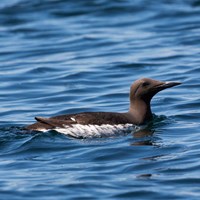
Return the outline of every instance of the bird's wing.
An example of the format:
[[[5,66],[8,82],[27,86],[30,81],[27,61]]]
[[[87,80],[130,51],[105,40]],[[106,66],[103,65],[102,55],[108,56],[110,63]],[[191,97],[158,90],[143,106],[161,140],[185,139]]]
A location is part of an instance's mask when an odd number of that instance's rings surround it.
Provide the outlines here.
[[[37,117],[34,118],[39,122],[43,124],[46,124],[52,127],[64,127],[64,125],[66,125],[70,126],[72,124],[78,123],[76,122],[71,119],[64,120],[51,118]]]
[[[50,118],[48,119],[63,121],[63,123],[67,125],[72,124],[80,124],[84,125],[91,124],[99,125],[106,124],[122,124],[129,123],[129,121],[125,115],[118,113],[114,113],[108,112],[110,113],[102,112],[93,112],[95,113],[89,112],[84,112],[86,113],[81,113],[65,115],[58,116]]]
[[[57,128],[64,128],[68,126],[69,127],[75,124],[86,125],[94,125],[111,124],[109,125],[116,124],[123,124],[130,123],[126,116],[116,113],[111,113],[98,112],[94,113],[82,113],[63,115],[57,116],[49,118],[40,117],[36,117],[34,118],[38,121],[37,122],[33,124],[26,127],[27,129],[32,130],[45,130]]]

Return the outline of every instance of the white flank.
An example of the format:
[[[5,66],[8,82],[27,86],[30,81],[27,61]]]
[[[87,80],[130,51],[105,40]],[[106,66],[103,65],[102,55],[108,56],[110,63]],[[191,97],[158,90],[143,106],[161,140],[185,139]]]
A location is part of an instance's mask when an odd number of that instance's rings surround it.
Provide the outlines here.
[[[74,124],[70,126],[65,126],[65,128],[60,128],[58,127],[54,129],[56,131],[60,133],[64,134],[77,138],[91,138],[95,137],[112,136],[119,134],[128,133],[133,131],[137,129],[136,128],[134,125],[130,124],[125,124],[111,125],[107,124],[99,125],[88,125]]]

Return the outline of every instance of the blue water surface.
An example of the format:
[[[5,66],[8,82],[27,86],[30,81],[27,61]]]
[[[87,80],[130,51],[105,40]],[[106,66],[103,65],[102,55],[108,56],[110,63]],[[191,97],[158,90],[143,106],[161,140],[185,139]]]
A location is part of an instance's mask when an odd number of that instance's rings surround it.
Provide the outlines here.
[[[200,154],[200,7],[200,0],[179,0],[175,1],[165,0],[150,1],[146,0],[79,0],[73,1],[65,0],[33,0],[1,0],[0,9],[0,182],[0,199],[61,199],[114,199],[159,199],[200,200],[200,162],[199,158]],[[142,131],[124,136],[94,139],[73,139],[53,131],[42,133],[27,133],[23,127],[34,122],[34,116],[40,116],[47,117],[62,114],[89,111],[101,111],[126,112],[129,106],[129,87],[132,82],[142,76],[165,81],[182,81],[182,85],[164,91],[155,96],[152,102],[152,110],[157,115],[156,120]]]

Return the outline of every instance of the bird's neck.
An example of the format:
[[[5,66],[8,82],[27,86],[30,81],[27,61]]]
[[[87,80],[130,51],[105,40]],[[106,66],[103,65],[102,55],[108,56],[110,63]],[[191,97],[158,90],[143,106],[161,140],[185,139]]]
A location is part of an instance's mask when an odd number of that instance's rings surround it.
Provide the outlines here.
[[[129,112],[128,113],[131,118],[131,121],[132,119],[134,123],[139,125],[143,124],[148,121],[152,118],[152,114],[150,105],[150,101],[148,102],[146,102],[141,99],[136,99],[138,100],[132,100],[130,104]]]

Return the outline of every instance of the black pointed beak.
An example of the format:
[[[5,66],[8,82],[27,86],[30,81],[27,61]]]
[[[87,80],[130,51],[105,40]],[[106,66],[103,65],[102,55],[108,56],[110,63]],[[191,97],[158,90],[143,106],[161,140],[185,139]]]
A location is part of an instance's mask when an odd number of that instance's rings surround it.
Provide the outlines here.
[[[159,91],[169,88],[176,86],[181,84],[181,82],[177,82],[172,81],[168,82],[162,82],[154,87],[154,90],[155,88],[158,92]]]

